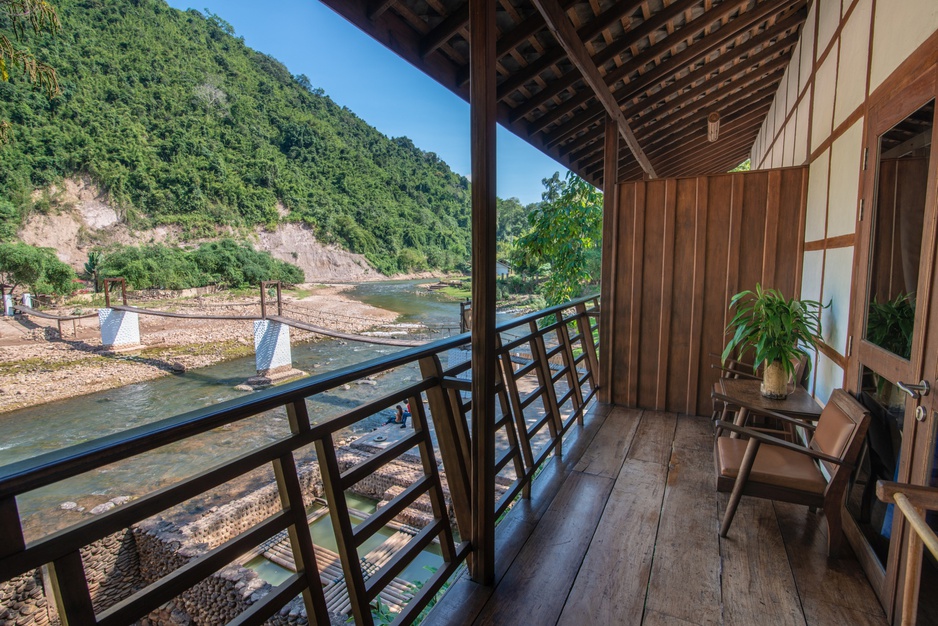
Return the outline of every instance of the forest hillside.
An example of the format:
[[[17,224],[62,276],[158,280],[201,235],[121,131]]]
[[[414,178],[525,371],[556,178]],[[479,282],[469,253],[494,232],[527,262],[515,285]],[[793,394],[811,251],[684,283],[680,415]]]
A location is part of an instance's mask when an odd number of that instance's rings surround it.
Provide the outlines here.
[[[432,153],[421,151],[407,138],[388,138],[314,87],[316,77],[294,76],[278,60],[249,48],[220,16],[174,10],[160,0],[55,0],[63,29],[56,36],[25,34],[21,42],[58,70],[62,94],[51,100],[22,80],[0,81],[0,118],[11,122],[11,140],[0,149],[0,239],[11,240],[28,217],[50,209],[35,191],[56,186],[69,177],[88,178],[101,188],[125,225],[136,230],[172,225],[192,240],[291,224],[308,226],[320,243],[334,243],[362,255],[381,273],[463,269],[469,259],[469,182]]]

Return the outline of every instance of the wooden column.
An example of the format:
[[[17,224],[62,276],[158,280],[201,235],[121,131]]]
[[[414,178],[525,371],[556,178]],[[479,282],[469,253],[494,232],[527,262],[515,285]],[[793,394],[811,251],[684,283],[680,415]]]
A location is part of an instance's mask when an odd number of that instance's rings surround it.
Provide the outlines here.
[[[473,550],[469,566],[472,580],[487,585],[494,584],[495,460],[495,373],[496,367],[495,330],[496,140],[496,55],[495,0],[469,0],[470,16],[470,87],[472,207],[472,316],[471,321],[472,343],[472,428],[471,445],[472,531],[471,541]]]
[[[617,180],[619,147],[617,122],[607,114],[605,122],[603,192],[603,231],[601,285],[600,334],[600,363],[598,375],[598,398],[600,402],[612,403],[612,387],[610,379],[612,368],[615,289],[616,252],[618,248],[618,189]]]

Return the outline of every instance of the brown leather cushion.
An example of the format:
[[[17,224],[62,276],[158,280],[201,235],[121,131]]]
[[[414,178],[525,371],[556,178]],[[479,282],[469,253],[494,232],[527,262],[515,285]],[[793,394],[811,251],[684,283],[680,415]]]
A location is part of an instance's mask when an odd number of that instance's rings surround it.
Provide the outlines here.
[[[769,444],[760,444],[749,480],[766,484],[819,494],[823,494],[827,484],[813,460],[808,456]],[[720,437],[717,440],[717,460],[721,476],[732,479],[736,478],[749,440]]]
[[[825,407],[819,419],[813,438],[812,446],[824,453],[835,457],[842,458],[849,439],[856,427],[856,423],[851,419],[845,413],[834,401],[830,401]]]

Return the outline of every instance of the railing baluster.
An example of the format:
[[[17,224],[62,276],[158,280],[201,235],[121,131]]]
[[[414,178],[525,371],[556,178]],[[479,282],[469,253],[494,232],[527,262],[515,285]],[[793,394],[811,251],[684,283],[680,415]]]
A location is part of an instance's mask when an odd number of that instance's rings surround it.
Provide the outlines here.
[[[96,623],[96,619],[80,553],[76,550],[65,555],[54,561],[49,568],[52,587],[59,616],[63,626],[88,626]]]
[[[504,426],[510,450],[514,450],[512,457],[517,481],[524,482],[522,497],[530,498],[530,481],[526,475],[518,433],[513,420],[512,410],[504,375],[501,367],[496,367],[495,371],[496,379],[496,391],[502,414],[501,422]],[[500,339],[496,336],[496,354],[500,349]]]
[[[574,412],[577,417],[579,424],[583,426],[583,413],[582,409],[583,401],[583,396],[579,381],[568,325],[570,320],[565,320],[561,313],[557,313],[562,322],[558,330],[559,335],[563,348],[562,355],[564,364],[567,369],[566,376],[572,399]]]
[[[373,626],[373,619],[367,597],[363,573],[355,544],[355,540],[344,492],[332,434],[316,441],[316,449],[329,510],[337,540],[337,546],[344,572],[353,616],[358,626]]]
[[[553,447],[557,456],[562,456],[562,421],[554,387],[551,378],[550,365],[547,357],[545,342],[536,321],[532,320],[529,325],[532,336],[531,345],[533,359],[539,364],[535,369],[542,395],[544,409],[550,417],[548,424]]]
[[[433,419],[452,500],[458,528],[462,537],[468,537],[471,526],[471,517],[469,463],[468,449],[463,448],[458,432],[459,429],[446,391],[438,384],[426,391],[430,412]],[[420,360],[421,376],[442,381],[443,370],[438,357],[434,355]]]
[[[501,338],[496,336],[497,350],[501,355],[500,360],[502,375],[515,420],[517,433],[520,441],[522,455],[530,477],[535,470],[533,454],[530,441],[529,432],[523,409],[515,371],[510,352],[501,352]],[[530,498],[530,482],[525,486],[523,497]]]
[[[322,589],[322,585],[313,545],[308,526],[306,513],[294,458],[292,453],[288,453],[273,462],[282,507],[290,512],[293,520],[288,529],[289,538],[297,573],[305,579],[305,587],[302,593],[307,614],[315,617],[315,622],[320,625],[329,623],[329,617]]]
[[[579,333],[581,337],[581,347],[586,355],[589,373],[590,384],[594,392],[598,389],[598,370],[599,370],[597,350],[593,335],[589,314],[584,303],[581,303],[574,306],[577,313],[576,319]]]
[[[447,565],[454,563],[456,558],[455,544],[445,501],[438,469],[436,462],[426,414],[422,401],[419,397],[415,397],[410,402],[413,425],[415,429],[422,437],[422,441],[418,447],[424,472],[432,481],[432,486],[429,492],[431,507],[435,520],[442,520],[440,542],[443,559]]]

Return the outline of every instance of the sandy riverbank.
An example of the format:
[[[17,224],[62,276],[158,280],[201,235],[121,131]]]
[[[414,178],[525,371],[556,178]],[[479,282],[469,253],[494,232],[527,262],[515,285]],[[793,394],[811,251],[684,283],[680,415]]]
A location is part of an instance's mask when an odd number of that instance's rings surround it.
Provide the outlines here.
[[[97,319],[80,320],[73,330],[71,322],[63,322],[63,337],[59,339],[55,321],[17,316],[13,318],[0,318],[0,413],[118,387],[253,354],[253,324],[249,321],[194,320],[141,316],[140,330],[143,349],[136,353],[114,356],[103,355]],[[352,285],[307,285],[293,294],[285,294],[284,302],[290,316],[345,332],[358,333],[395,321],[397,313],[367,305],[344,294]],[[143,307],[195,314],[250,315],[260,313],[258,299],[221,293],[184,300],[147,300]],[[316,335],[291,329],[291,338],[295,343],[313,339]],[[75,307],[64,307],[57,314],[73,314]]]

